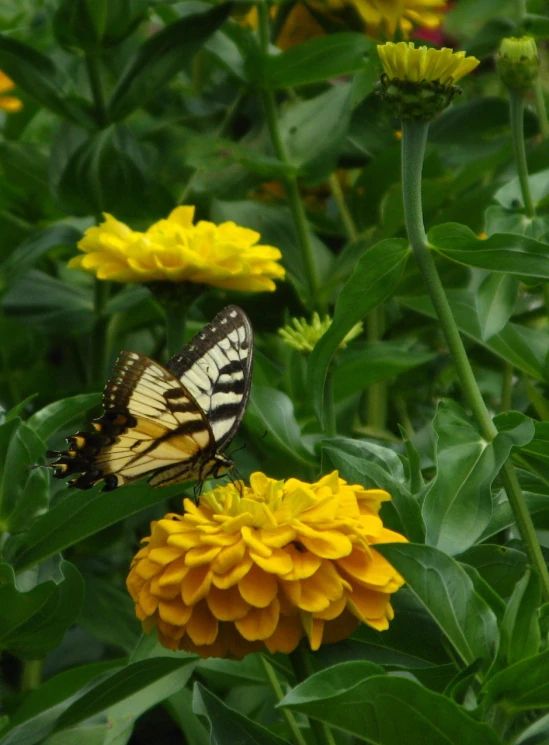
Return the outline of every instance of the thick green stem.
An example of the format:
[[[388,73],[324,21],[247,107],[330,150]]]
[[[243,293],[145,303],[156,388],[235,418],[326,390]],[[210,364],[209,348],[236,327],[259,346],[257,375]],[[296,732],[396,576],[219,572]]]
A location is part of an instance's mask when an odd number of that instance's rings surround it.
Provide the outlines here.
[[[542,137],[545,140],[549,138],[549,120],[546,107],[541,78],[539,75],[534,84],[534,91],[536,111],[537,112],[540,130]]]
[[[346,202],[344,193],[335,173],[332,173],[329,178],[330,189],[333,197],[336,203],[346,232],[347,238],[351,241],[356,241],[359,236],[359,232]]]
[[[92,334],[90,349],[92,355],[89,367],[92,383],[102,385],[107,373],[107,328],[108,322],[105,313],[105,307],[109,297],[111,285],[107,280],[94,279],[94,314],[95,318],[94,327]]]
[[[21,688],[22,692],[29,692],[39,687],[41,680],[43,661],[41,660],[24,660],[21,681]]]
[[[285,177],[285,189],[288,202],[292,215],[298,238],[307,275],[311,305],[318,304],[319,279],[314,256],[314,251],[306,215],[299,189],[297,178],[293,173]],[[288,166],[292,165],[287,149],[283,140],[279,125],[274,94],[272,90],[265,88],[261,92],[261,97],[272,145],[278,159]],[[265,0],[261,0],[257,6],[259,21],[259,35],[263,54],[267,57],[269,50],[270,31],[268,6]]]
[[[185,342],[186,321],[189,310],[202,291],[202,286],[192,283],[179,283],[158,282],[148,285],[164,311],[166,326],[166,338],[169,357],[173,356],[181,351]]]
[[[482,435],[488,442],[492,442],[498,433],[482,397],[448,301],[433,257],[428,244],[423,223],[421,192],[422,170],[429,123],[415,120],[403,121],[403,136],[402,175],[404,210],[408,237],[426,284],[428,292],[446,339],[465,396]],[[512,463],[508,460],[501,470],[501,478],[519,530],[531,562],[538,572],[543,585],[545,598],[549,601],[549,574],[529,512]]]
[[[86,54],[86,65],[95,108],[95,114],[98,125],[102,128],[107,125],[107,114],[101,79],[99,60],[96,54],[91,52]]]
[[[267,658],[264,654],[260,653],[258,656],[264,668],[268,681],[277,701],[280,702],[284,696],[280,683],[272,666]],[[293,738],[296,745],[306,745],[306,741],[298,726],[293,713],[289,710],[282,708],[282,713],[292,733]]]
[[[526,215],[531,218],[535,216],[535,208],[530,189],[528,174],[524,135],[524,93],[517,90],[510,90],[509,94],[510,100],[510,120],[514,150],[517,171],[524,204]]]
[[[309,678],[314,672],[308,650],[303,640],[294,651],[289,656],[290,661],[296,678],[297,682],[300,683]],[[315,719],[311,718],[309,721],[312,734],[317,745],[336,745],[333,735],[328,725]]]

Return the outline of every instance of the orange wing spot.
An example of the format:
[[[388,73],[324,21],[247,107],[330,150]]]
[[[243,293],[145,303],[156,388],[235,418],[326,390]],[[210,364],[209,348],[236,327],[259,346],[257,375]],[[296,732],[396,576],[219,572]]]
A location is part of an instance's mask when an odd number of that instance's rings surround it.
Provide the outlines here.
[[[86,438],[82,436],[76,436],[76,435],[72,438],[74,446],[77,449],[81,449],[85,446],[86,442]]]
[[[96,421],[92,421],[92,425],[96,431],[101,431],[102,429],[102,424]]]

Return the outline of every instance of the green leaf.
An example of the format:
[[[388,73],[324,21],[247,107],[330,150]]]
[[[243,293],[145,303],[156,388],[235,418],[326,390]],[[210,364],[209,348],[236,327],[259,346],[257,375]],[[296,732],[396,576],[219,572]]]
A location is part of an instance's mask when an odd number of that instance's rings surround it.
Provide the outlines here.
[[[308,379],[315,410],[320,422],[323,423],[325,381],[331,361],[339,345],[351,328],[394,291],[402,275],[409,252],[408,242],[402,239],[390,239],[374,245],[359,261],[354,272],[339,293],[335,308],[333,321],[330,327],[317,344],[310,356],[308,367]]]
[[[445,257],[462,264],[492,271],[506,273],[523,278],[542,279],[549,280],[549,255],[546,244],[527,237],[514,234],[495,234],[485,239],[480,239],[467,227],[458,223],[448,223],[436,227],[429,231],[429,242]]]
[[[466,666],[480,659],[486,664],[493,659],[498,643],[498,632],[496,616],[490,607],[476,590],[472,581],[462,566],[444,553],[433,547],[414,544],[376,544],[376,548],[397,570],[406,580],[408,588],[415,596],[437,623]]]
[[[512,593],[515,585],[524,574],[527,566],[527,557],[523,552],[504,546],[492,544],[483,544],[473,546],[459,556],[460,562],[468,564],[474,567],[488,584],[504,599],[508,598]]]
[[[96,53],[98,46],[108,47],[121,41],[132,32],[143,19],[148,9],[148,0],[118,0],[114,4],[104,0],[61,0],[56,11],[53,23],[56,36],[60,43],[70,49],[76,48]]]
[[[501,745],[501,741],[487,724],[476,721],[463,709],[444,696],[428,690],[417,683],[400,677],[374,675],[344,688],[332,691],[330,684],[338,669],[332,668],[311,676],[307,681],[297,686],[281,701],[279,705],[318,719],[352,734],[356,737],[373,745],[402,745],[404,735],[406,745],[447,745],[457,742],[455,733],[459,733],[459,745]]]
[[[424,528],[419,504],[407,489],[401,463],[394,452],[373,443],[341,438],[338,438],[322,442],[322,451],[339,471],[342,478],[351,483],[358,483],[367,488],[378,488],[387,490],[392,496],[392,503],[384,503],[382,509],[385,523],[386,515],[392,506],[398,519],[397,524],[392,523],[390,527],[404,534],[411,540],[419,542],[424,541]],[[384,454],[390,454],[398,463],[396,470],[393,463],[384,463],[382,459]]]
[[[72,100],[62,93],[64,87],[67,82],[53,61],[47,56],[24,43],[0,33],[0,68],[24,91],[34,98],[38,103],[63,117],[66,117],[87,127],[94,127],[89,105],[84,102]]]
[[[547,216],[539,216],[531,217],[519,212],[511,212],[502,207],[493,205],[488,208],[485,213],[485,232],[490,236],[497,233],[511,233],[525,236],[540,241],[549,231],[549,221]]]
[[[95,576],[85,576],[86,584],[86,589],[83,607],[78,622],[80,626],[89,632],[91,636],[109,644],[119,647],[129,653],[134,647],[141,633],[141,626],[135,615],[134,603],[129,596],[125,587],[114,585],[111,578],[105,579]]]
[[[170,676],[167,688],[162,691],[162,700],[180,687],[184,686],[192,675],[195,658],[188,655],[184,657],[159,657],[135,662],[116,672],[75,701],[61,716],[57,722],[55,731],[63,730],[124,702],[137,694],[146,692],[148,688]],[[143,695],[145,707],[141,701],[140,713],[154,705],[156,701]]]
[[[368,343],[354,343],[351,349],[342,353],[339,363],[333,375],[334,393],[336,401],[346,398],[360,391],[377,382],[393,379],[402,373],[422,365],[434,359],[436,355],[430,352],[410,350],[408,343],[402,344],[384,341]]]
[[[75,418],[81,416],[87,411],[96,407],[101,403],[101,393],[90,393],[88,394],[82,394],[56,401],[37,411],[27,421],[27,426],[34,430],[38,436],[44,441]]]
[[[528,570],[522,578],[516,585],[509,601],[501,626],[501,635],[500,656],[502,665],[506,667],[538,653],[540,648],[541,635],[538,617],[538,610],[541,603],[541,582],[538,575]]]
[[[92,293],[87,289],[50,276],[42,271],[31,269],[26,276],[6,293],[3,299],[3,307],[7,315],[16,317],[20,323],[30,326],[40,333],[57,335],[62,328],[64,335],[75,335],[86,334],[93,328],[94,322]]]
[[[136,108],[146,103],[148,99],[154,95],[178,72],[183,68],[211,34],[224,23],[233,5],[227,1],[207,10],[190,14],[171,24],[145,41],[130,60],[115,88],[108,103],[108,114],[110,122],[123,119]]]
[[[250,400],[245,417],[246,426],[250,428],[256,437],[262,437],[267,431],[266,445],[275,448],[288,457],[296,461],[309,465],[316,465],[316,459],[304,446],[300,427],[296,420],[292,400],[284,393],[268,387],[253,385]]]
[[[285,88],[316,83],[357,72],[365,67],[374,44],[363,34],[350,32],[342,32],[307,40],[279,54],[268,56],[264,63],[263,81],[266,86],[273,88]]]
[[[497,201],[506,209],[516,210],[524,206],[523,195],[518,176],[499,189],[494,196]],[[529,176],[528,180],[533,203],[537,205],[544,200],[549,194],[549,168]]]
[[[62,225],[50,227],[33,234],[15,249],[4,262],[0,270],[2,288],[14,285],[37,263],[39,259],[51,249],[60,246],[74,246],[81,236],[81,232],[70,226]]]
[[[0,519],[4,524],[4,529],[15,530],[12,521],[24,502],[28,511],[27,520],[32,519],[38,510],[45,506],[37,491],[35,504],[33,507],[32,493],[25,495],[27,484],[33,473],[28,469],[37,463],[44,454],[44,444],[32,429],[16,418],[0,426],[0,452],[2,456],[2,467],[0,481]],[[38,487],[40,480],[36,477],[32,477],[32,485]]]
[[[39,584],[27,592],[20,592],[15,583],[15,576],[12,568],[7,564],[0,564],[0,605],[3,609],[0,619],[0,648],[25,659],[40,659],[59,645],[65,633],[76,620],[83,600],[84,586],[81,576],[73,565],[63,561],[60,565],[60,575],[57,581],[51,580]]]
[[[549,34],[549,20],[546,15],[539,15],[528,12],[522,20],[522,26],[525,33],[535,36],[541,39],[545,39]]]
[[[206,716],[211,727],[210,740],[218,745],[257,745],[257,743],[264,743],[264,745],[288,745],[287,741],[277,735],[273,732],[248,718],[231,708],[201,685],[197,683],[194,688],[193,703],[193,709],[196,714],[202,714]]]
[[[549,707],[549,680],[547,673],[549,662],[549,651],[545,651],[540,654],[523,660],[499,672],[490,679],[484,689],[487,705],[498,704],[504,706],[508,713],[533,709]]]
[[[281,134],[286,146],[291,163],[298,168],[304,177],[311,181],[318,182],[324,180],[335,168],[349,126],[352,108],[352,84],[340,84],[312,99],[299,102],[287,109],[280,121]]]
[[[499,422],[502,429],[492,443],[488,443],[470,423],[468,417],[457,402],[445,398],[438,406],[433,426],[437,437],[437,449],[436,453],[437,475],[431,483],[423,504],[423,516],[427,530],[426,542],[452,555],[462,552],[474,544],[489,523],[492,512],[491,485],[509,454],[512,447],[524,445],[534,437],[534,426],[532,420],[517,412],[507,412]]]
[[[487,276],[483,281],[477,291],[477,309],[482,338],[485,341],[497,334],[503,329],[513,313],[518,296],[519,286],[519,281],[514,277],[504,274],[493,273]]]
[[[497,356],[538,380],[545,380],[545,360],[549,352],[549,336],[544,332],[509,322],[503,330],[486,341],[483,341],[476,308],[476,297],[474,292],[467,290],[447,290],[446,292],[453,315],[459,328],[463,333],[491,351]],[[399,297],[400,302],[407,307],[435,319],[437,315],[428,297]]]
[[[253,172],[270,179],[283,179],[290,175],[297,174],[297,169],[273,157],[230,140],[208,135],[196,135],[188,140],[188,155],[186,163],[196,169],[203,168],[210,171],[221,170],[225,169],[233,163],[237,163]]]

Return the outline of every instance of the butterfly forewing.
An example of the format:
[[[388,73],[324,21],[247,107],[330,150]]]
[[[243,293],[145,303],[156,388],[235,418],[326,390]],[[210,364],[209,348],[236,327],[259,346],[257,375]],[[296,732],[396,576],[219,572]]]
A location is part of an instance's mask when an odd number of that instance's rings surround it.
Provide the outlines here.
[[[167,366],[197,402],[207,417],[216,443],[216,449],[221,449],[230,442],[237,430],[245,411],[250,391],[253,356],[253,330],[245,313],[236,306],[228,306],[215,317],[182,351],[171,359]]]

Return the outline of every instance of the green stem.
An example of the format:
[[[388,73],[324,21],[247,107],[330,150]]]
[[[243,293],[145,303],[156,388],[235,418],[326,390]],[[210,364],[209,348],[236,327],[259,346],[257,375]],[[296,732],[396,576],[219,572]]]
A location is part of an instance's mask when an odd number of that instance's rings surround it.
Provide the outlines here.
[[[348,240],[355,241],[359,238],[359,233],[351,213],[347,205],[343,191],[335,173],[332,173],[329,178],[329,184],[332,195],[337,205],[346,233]]]
[[[549,139],[549,120],[545,103],[541,78],[539,75],[534,84],[535,105],[538,118],[541,135],[544,140]]]
[[[463,391],[482,435],[488,442],[492,442],[498,433],[482,397],[462,341],[427,241],[423,221],[421,191],[422,170],[429,123],[415,120],[405,120],[403,124],[402,157],[402,175],[404,210],[408,237],[426,284],[427,289],[449,347]],[[501,470],[501,477],[519,530],[530,560],[540,575],[546,600],[549,600],[549,574],[529,512],[512,463],[508,460]]]
[[[29,692],[39,687],[41,683],[41,679],[43,660],[24,660],[21,681],[21,688],[22,692]]]
[[[327,436],[331,438],[336,437],[337,433],[337,429],[334,404],[333,376],[331,372],[328,372],[326,377],[325,388],[325,404],[324,413],[325,429]]]
[[[155,282],[148,285],[164,312],[166,325],[166,338],[169,357],[173,356],[181,351],[185,342],[186,321],[189,310],[203,290],[202,285],[187,282],[181,283]]]
[[[306,680],[315,672],[310,659],[309,652],[303,640],[294,651],[289,656],[290,661],[296,678],[297,682],[300,683]],[[336,745],[333,735],[328,725],[315,719],[310,718],[309,722],[312,734],[317,745]]]
[[[107,117],[107,113],[101,80],[100,69],[98,56],[91,52],[86,54],[86,64],[90,86],[94,102],[96,118],[98,125],[102,128],[106,126],[108,122]]]
[[[524,93],[517,90],[510,90],[509,94],[510,100],[510,120],[514,150],[517,171],[524,204],[526,215],[531,218],[535,217],[535,208],[532,197],[529,183],[524,136]]]
[[[261,653],[258,656],[262,664],[269,683],[277,701],[280,702],[284,696],[282,688],[273,668],[265,654]],[[292,733],[294,741],[297,745],[306,745],[306,741],[298,726],[294,716],[292,712],[282,707],[281,711]]]
[[[307,274],[311,304],[318,304],[319,279],[316,264],[314,258],[314,251],[306,215],[299,190],[297,178],[294,174],[288,174],[285,179],[285,187],[287,199],[292,215]],[[276,104],[273,91],[265,87],[261,92],[261,97],[272,145],[278,159],[288,166],[293,166],[281,134],[277,115]],[[264,56],[268,56],[270,35],[268,6],[265,0],[258,2],[259,32],[260,42]]]

